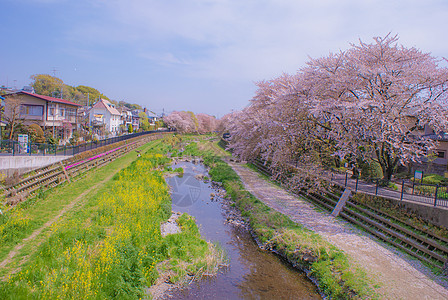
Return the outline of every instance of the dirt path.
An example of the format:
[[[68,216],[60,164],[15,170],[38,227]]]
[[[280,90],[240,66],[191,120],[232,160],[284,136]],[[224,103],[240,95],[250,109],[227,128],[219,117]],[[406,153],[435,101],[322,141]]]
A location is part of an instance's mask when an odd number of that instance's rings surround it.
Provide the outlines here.
[[[247,190],[270,207],[288,216],[294,221],[305,226],[325,238],[334,245],[345,252],[355,261],[369,272],[382,285],[379,292],[387,299],[448,299],[448,289],[441,285],[448,286],[447,282],[435,277],[428,269],[418,262],[410,259],[401,253],[383,245],[342,220],[333,218],[327,213],[315,211],[313,205],[297,197],[259,177],[257,173],[240,164],[234,163],[228,163],[241,178]]]
[[[116,170],[113,172],[100,182],[90,188],[86,190],[63,208],[57,215],[48,221],[41,227],[35,230],[31,235],[26,238],[22,240],[22,242],[15,246],[13,250],[11,250],[7,257],[0,263],[0,269],[1,269],[7,266],[26,244],[34,240],[41,235],[42,232],[49,227],[63,216],[66,212],[71,210],[76,204],[80,203],[83,198],[93,190],[99,189],[103,185],[110,180],[120,170]],[[20,270],[20,266],[24,264],[32,253],[30,253],[20,261],[14,270],[2,278],[0,280],[5,280],[11,273],[15,273]],[[38,241],[34,248],[33,252],[38,248],[43,241],[43,240]]]

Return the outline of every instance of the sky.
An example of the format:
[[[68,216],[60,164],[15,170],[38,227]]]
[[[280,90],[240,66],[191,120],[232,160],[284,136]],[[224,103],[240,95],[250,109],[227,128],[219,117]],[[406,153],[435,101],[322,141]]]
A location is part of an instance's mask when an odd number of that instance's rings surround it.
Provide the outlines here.
[[[139,104],[158,113],[182,110],[204,113],[220,117],[227,113],[244,108],[255,93],[257,81],[268,80],[286,73],[295,74],[311,58],[316,58],[346,49],[360,40],[370,43],[373,37],[398,34],[400,43],[406,47],[416,47],[437,57],[448,57],[448,0],[315,0],[311,1],[297,0],[0,0],[1,14],[0,85],[20,88],[31,83],[30,75],[45,74],[55,75],[71,86],[85,85],[93,87],[114,100]]]

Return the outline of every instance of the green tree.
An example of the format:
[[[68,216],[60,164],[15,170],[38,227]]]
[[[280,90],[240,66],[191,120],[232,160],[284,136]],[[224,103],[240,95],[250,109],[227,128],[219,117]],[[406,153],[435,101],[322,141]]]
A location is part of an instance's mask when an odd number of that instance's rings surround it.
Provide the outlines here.
[[[140,120],[140,128],[144,131],[149,131],[150,129],[150,124],[149,120],[147,116],[144,112],[140,112],[139,114]]]
[[[91,87],[82,85],[75,87],[66,84],[60,79],[56,77],[46,74],[38,74],[30,76],[33,81],[32,85],[36,93],[42,95],[49,96],[57,98],[61,98],[85,105],[90,105],[98,101],[99,97],[105,99],[117,104],[117,102],[109,99],[108,97],[100,92],[96,89]]]
[[[137,104],[132,104],[122,100],[117,103],[118,108],[119,107],[126,107],[130,109],[131,110],[136,110],[134,109],[140,110],[143,108],[139,105]]]
[[[62,96],[67,96],[71,93],[65,86],[62,80],[56,77],[46,74],[38,74],[30,76],[33,81],[32,86],[37,94],[54,97],[58,98]]]
[[[132,133],[133,132],[133,128],[132,124],[128,124],[128,133]]]
[[[103,94],[96,89],[92,87],[81,85],[74,88],[84,96],[84,100],[87,105],[91,105],[97,102],[100,98],[108,100],[110,100],[107,96]]]

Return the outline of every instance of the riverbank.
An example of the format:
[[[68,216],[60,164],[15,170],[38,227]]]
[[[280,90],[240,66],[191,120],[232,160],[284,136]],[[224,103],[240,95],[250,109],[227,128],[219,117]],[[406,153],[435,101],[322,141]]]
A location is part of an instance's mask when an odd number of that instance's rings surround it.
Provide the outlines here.
[[[315,232],[350,256],[350,263],[362,264],[364,269],[381,284],[377,290],[381,298],[392,299],[446,299],[448,292],[446,279],[433,273],[420,262],[387,245],[370,235],[355,228],[346,222],[332,217],[327,213],[316,211],[313,205],[296,196],[290,194],[281,188],[259,177],[258,173],[254,172],[241,164],[229,163],[242,179],[247,189],[268,206],[288,216],[294,221],[304,225]]]
[[[202,156],[206,165],[210,168],[209,173],[212,180],[219,183],[227,192],[236,206],[241,212],[243,217],[247,219],[254,235],[262,247],[277,253],[285,258],[293,265],[299,269],[305,271],[308,275],[318,286],[322,294],[337,299],[372,298],[378,298],[376,282],[358,265],[352,264],[346,254],[312,231],[294,222],[286,216],[270,208],[246,190],[240,178],[232,168],[213,153],[209,151],[201,151],[204,147],[204,141],[198,144],[192,143],[185,147],[185,152],[191,155]]]
[[[223,256],[221,252],[201,238],[198,228],[192,218],[182,215],[177,221],[183,231],[162,237],[159,225],[171,217],[171,199],[163,176],[165,167],[171,160],[165,156],[170,147],[166,147],[167,142],[158,141],[145,145],[143,154],[131,153],[113,163],[123,165],[123,170],[112,170],[95,189],[87,189],[106,169],[91,173],[72,185],[60,186],[35,199],[25,202],[7,215],[1,216],[0,229],[5,229],[4,225],[20,217],[28,222],[15,227],[16,232],[0,231],[15,235],[12,243],[18,244],[28,233],[27,226],[35,211],[47,215],[59,213],[60,217],[31,243],[25,238],[21,243],[26,243],[23,254],[12,262],[20,264],[20,269],[15,265],[4,271],[6,276],[0,283],[0,299],[57,299],[106,299],[119,298],[136,299],[148,296],[144,287],[153,285],[159,276],[166,270],[170,273],[169,281],[173,283],[182,282],[186,275],[200,277],[201,272],[210,270],[209,263],[217,265],[210,257]],[[56,212],[49,212],[48,207],[49,202],[60,209]],[[72,197],[76,198],[73,204],[65,205]],[[2,243],[0,248],[11,247]],[[67,199],[61,199],[59,195],[66,195]]]
[[[249,232],[246,218],[241,216],[233,201],[226,194],[220,185],[207,180],[208,174],[205,166],[187,156],[186,159],[178,159],[176,165],[171,165],[172,169],[183,168],[184,172],[182,176],[169,178],[167,182],[172,188],[173,211],[185,212],[195,217],[202,236],[209,242],[220,244],[229,259],[228,267],[220,270],[217,276],[192,282],[184,288],[166,292],[163,299],[310,299],[321,299],[314,284],[309,280],[303,272],[298,272],[278,256],[268,251],[261,250]]]

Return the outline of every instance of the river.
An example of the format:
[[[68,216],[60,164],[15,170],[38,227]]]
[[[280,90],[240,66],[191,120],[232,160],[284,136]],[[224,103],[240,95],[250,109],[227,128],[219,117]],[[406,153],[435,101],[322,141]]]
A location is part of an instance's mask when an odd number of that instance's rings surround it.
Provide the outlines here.
[[[172,187],[172,209],[176,212],[185,212],[195,217],[201,233],[205,240],[220,244],[225,251],[230,260],[229,267],[220,270],[216,276],[195,282],[183,289],[169,292],[165,297],[169,299],[322,299],[313,283],[307,278],[305,274],[294,269],[277,256],[267,251],[260,249],[245,226],[240,226],[228,221],[229,207],[222,198],[209,196],[218,192],[210,184],[196,178],[202,174],[207,175],[205,167],[201,164],[194,164],[190,162],[179,162],[171,166],[174,168],[182,167],[185,175],[168,178],[167,182]]]

